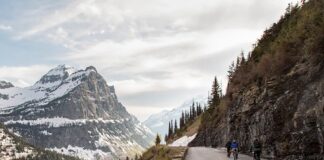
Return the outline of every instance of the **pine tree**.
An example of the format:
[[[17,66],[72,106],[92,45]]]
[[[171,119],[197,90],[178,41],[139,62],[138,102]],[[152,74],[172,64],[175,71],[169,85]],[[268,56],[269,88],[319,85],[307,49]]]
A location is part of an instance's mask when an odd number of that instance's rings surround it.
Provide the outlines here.
[[[172,121],[170,121],[169,124],[168,137],[169,139],[171,137],[173,133],[172,134],[173,130],[172,125]]]
[[[287,8],[286,9],[286,13],[289,13],[287,14],[291,13],[292,7],[292,3],[289,3]]]
[[[174,130],[173,121],[172,119],[170,123],[171,127],[170,129],[171,131],[170,136],[173,136],[174,132],[173,133]]]
[[[155,145],[157,146],[160,145],[161,140],[159,135],[157,134],[155,141]]]
[[[246,62],[244,55],[244,53],[245,52],[241,51],[241,59],[240,64],[241,66],[245,64]]]
[[[190,114],[186,111],[186,115],[185,124],[187,124],[188,123],[190,118]]]
[[[211,98],[209,102],[210,107],[215,107],[220,103],[221,93],[221,89],[218,82],[217,77],[215,77],[212,87]]]
[[[189,116],[189,120],[192,120],[192,106],[190,106]]]
[[[252,57],[251,52],[249,52],[247,57],[247,61],[249,61],[251,58]]]
[[[236,66],[236,70],[239,69],[241,62],[241,58],[238,56],[236,61],[236,65],[234,66]]]
[[[175,135],[178,129],[177,119],[176,121],[175,119],[174,124],[174,133]]]
[[[199,103],[197,106],[197,116],[198,116],[202,113],[201,106]]]
[[[195,105],[193,103],[192,109],[193,115],[192,119],[195,119],[197,115]]]
[[[184,113],[183,110],[180,118],[180,128],[181,130],[184,126]]]

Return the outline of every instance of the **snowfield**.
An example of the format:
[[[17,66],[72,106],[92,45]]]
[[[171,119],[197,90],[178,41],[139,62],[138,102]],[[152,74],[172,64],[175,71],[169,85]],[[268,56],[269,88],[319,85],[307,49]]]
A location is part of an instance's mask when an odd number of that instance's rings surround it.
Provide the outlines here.
[[[169,146],[175,147],[179,147],[181,146],[185,147],[188,146],[189,143],[195,138],[197,134],[192,135],[194,136],[187,137],[189,136],[184,136],[175,141],[171,144]]]

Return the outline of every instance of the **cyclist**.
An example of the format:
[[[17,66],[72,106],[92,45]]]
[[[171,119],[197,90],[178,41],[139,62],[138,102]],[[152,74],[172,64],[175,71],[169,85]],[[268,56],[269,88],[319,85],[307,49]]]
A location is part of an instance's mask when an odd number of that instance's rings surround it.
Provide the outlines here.
[[[229,141],[225,144],[227,145],[225,146],[227,150],[227,154],[228,158],[230,157],[231,153],[231,141]]]
[[[255,139],[251,147],[250,151],[253,152],[253,156],[255,160],[260,160],[260,158],[262,150],[262,145],[258,139]]]
[[[239,143],[235,140],[233,140],[231,144],[231,149],[233,153],[234,160],[237,160],[238,158],[239,147]]]

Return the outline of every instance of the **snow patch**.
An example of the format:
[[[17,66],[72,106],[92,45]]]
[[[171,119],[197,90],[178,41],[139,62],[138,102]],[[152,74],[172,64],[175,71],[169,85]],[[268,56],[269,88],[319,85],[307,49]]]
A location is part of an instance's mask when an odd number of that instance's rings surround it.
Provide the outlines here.
[[[175,141],[171,144],[169,146],[177,147],[178,146],[188,146],[189,143],[195,138],[197,134],[192,135],[194,136],[187,137],[189,136],[184,136]]]
[[[53,134],[47,131],[48,130],[44,130],[39,132],[41,133],[41,134],[50,136],[51,135]]]

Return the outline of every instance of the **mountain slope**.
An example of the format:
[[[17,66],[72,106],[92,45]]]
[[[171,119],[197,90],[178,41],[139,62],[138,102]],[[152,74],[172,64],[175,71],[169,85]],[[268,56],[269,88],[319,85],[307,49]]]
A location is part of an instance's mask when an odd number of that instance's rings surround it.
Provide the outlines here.
[[[0,125],[0,137],[1,141],[0,146],[0,156],[2,160],[23,159],[27,158],[30,160],[36,159],[49,160],[77,160],[77,158],[62,155],[52,152],[39,149],[32,146],[24,142],[20,139],[14,135],[9,132],[1,123]]]
[[[227,92],[220,105],[216,106],[205,114],[200,128],[196,138],[191,142],[190,146],[224,146],[227,140],[235,138],[240,142],[242,152],[248,152],[253,140],[256,138],[260,139],[264,147],[262,155],[266,158],[291,160],[302,159],[322,159],[324,155],[324,73],[324,0],[310,0],[301,7],[299,6],[287,8],[287,12],[278,23],[274,24],[270,29],[266,30],[263,36],[258,42],[247,61],[242,59],[230,76]]]
[[[197,103],[202,105],[200,106],[204,106],[207,102],[207,98],[202,96],[198,96],[190,100],[185,101],[182,105],[178,107],[171,110],[165,110],[159,113],[151,115],[148,119],[143,122],[146,126],[150,128],[153,132],[158,133],[163,136],[167,134],[168,129],[168,125],[171,120],[179,120],[183,111],[189,111],[193,103]]]
[[[7,95],[7,99],[0,99],[0,120],[10,129],[21,136],[33,145],[62,153],[81,157],[87,159],[94,159],[98,157],[113,159],[119,157],[132,156],[142,151],[145,147],[149,146],[153,138],[152,133],[133,116],[128,113],[123,105],[118,100],[113,86],[108,86],[102,76],[98,73],[94,67],[88,67],[84,70],[77,70],[71,67],[61,65],[51,70],[32,86],[27,88],[9,87],[0,90],[1,95]]]

